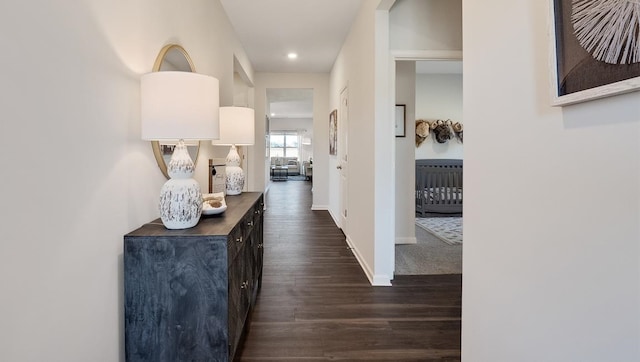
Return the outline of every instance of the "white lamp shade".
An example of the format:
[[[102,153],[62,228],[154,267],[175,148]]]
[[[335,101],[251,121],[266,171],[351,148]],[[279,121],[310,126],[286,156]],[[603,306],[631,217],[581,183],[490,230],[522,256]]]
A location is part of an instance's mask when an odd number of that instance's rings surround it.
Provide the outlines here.
[[[220,121],[220,138],[212,141],[212,144],[217,145],[253,145],[255,141],[254,142],[255,123],[254,110],[250,108],[229,106],[231,107],[219,107]]]
[[[147,140],[181,139],[188,140],[200,140],[217,139],[219,135],[219,80],[213,77],[190,72],[168,71],[147,73],[141,77],[141,105],[142,139]]]

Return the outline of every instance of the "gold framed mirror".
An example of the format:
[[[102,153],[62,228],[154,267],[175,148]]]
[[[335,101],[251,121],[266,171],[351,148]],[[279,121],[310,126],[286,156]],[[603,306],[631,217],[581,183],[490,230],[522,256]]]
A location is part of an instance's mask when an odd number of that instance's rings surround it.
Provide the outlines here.
[[[164,71],[176,71],[195,72],[195,68],[189,55],[184,48],[176,44],[168,44],[162,48],[157,57],[152,70],[153,72]],[[170,159],[177,140],[175,142],[163,141],[152,141],[151,146],[158,165],[164,176],[169,179],[167,171],[167,165]],[[198,141],[187,142],[188,152],[195,165],[197,163],[200,145]]]

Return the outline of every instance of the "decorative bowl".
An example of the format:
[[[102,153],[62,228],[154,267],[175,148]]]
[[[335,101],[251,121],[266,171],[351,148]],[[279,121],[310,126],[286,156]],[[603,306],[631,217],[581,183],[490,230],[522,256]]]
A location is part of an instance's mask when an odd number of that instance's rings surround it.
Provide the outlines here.
[[[227,208],[226,202],[224,197],[224,193],[220,192],[222,193],[203,194],[203,202],[202,215],[212,215],[219,214],[225,211]],[[217,199],[221,201],[221,206],[216,208],[211,206],[207,201],[213,199]]]

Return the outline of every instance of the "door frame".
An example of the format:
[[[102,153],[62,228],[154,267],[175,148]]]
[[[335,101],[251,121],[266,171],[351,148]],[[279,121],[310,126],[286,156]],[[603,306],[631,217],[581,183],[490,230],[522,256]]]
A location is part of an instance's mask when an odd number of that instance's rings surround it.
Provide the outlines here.
[[[447,50],[392,50],[390,53],[389,70],[389,74],[392,92],[391,91],[390,108],[394,110],[396,93],[396,61],[463,61],[463,51]],[[389,256],[389,261],[394,267],[394,275],[395,273],[395,253]],[[396,202],[393,202],[394,208],[393,212],[394,218],[397,213],[396,206]],[[396,170],[395,157],[394,155],[392,169]],[[393,178],[393,185],[395,186],[396,180],[396,176],[394,173]],[[396,233],[394,229],[394,248],[395,246]],[[412,130],[413,126],[408,126],[406,130]],[[413,134],[407,134],[407,137],[413,137]],[[394,143],[394,153],[395,156],[395,141]],[[415,202],[410,203],[415,207]]]
[[[348,213],[347,209],[348,203],[348,141],[349,103],[348,83],[340,90],[339,97],[340,106],[339,106],[337,122],[338,122],[338,133],[337,154],[338,158],[336,167],[339,171],[339,181],[338,185],[339,189],[339,225],[345,235],[348,235]],[[343,101],[347,103],[343,107]],[[346,112],[343,111],[346,107]]]

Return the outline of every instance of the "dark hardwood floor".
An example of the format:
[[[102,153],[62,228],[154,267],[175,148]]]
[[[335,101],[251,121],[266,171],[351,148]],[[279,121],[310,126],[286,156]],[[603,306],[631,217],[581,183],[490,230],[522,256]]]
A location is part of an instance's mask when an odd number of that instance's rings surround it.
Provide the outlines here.
[[[245,340],[236,360],[245,361],[459,361],[461,342],[461,275],[396,276],[392,287],[372,287],[346,243],[344,236],[327,211],[311,211],[311,183],[302,181],[274,182],[266,196],[264,239],[265,249],[263,283]]]

